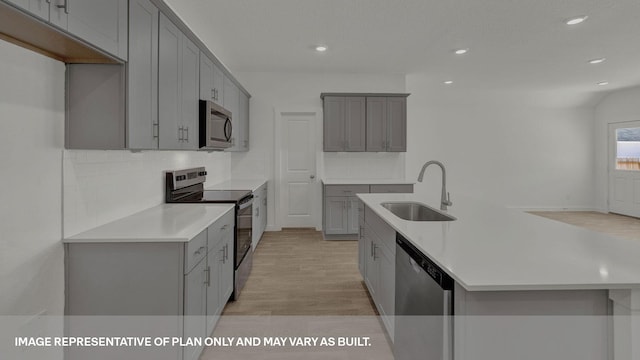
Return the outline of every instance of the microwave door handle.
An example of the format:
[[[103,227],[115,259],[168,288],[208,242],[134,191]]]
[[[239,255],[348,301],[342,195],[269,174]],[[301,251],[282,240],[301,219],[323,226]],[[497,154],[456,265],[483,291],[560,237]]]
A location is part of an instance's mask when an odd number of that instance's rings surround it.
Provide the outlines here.
[[[232,134],[232,125],[231,120],[227,118],[225,123],[224,130],[226,141],[230,141]]]

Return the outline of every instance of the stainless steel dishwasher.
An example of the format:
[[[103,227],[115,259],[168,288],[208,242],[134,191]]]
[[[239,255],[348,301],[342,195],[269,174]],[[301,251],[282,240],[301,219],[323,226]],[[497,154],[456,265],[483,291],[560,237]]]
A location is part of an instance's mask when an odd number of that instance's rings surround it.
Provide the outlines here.
[[[453,330],[452,326],[453,304],[453,292],[454,280],[449,276],[398,233],[396,239],[396,278],[394,356],[396,360],[453,360]]]

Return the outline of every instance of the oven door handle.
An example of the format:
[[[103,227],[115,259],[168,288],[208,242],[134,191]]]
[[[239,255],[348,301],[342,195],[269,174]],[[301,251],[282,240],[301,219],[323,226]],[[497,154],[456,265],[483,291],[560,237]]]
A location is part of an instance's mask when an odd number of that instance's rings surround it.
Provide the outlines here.
[[[238,210],[242,210],[250,206],[252,206],[253,202],[253,198],[251,198],[251,199],[244,203],[239,204]]]

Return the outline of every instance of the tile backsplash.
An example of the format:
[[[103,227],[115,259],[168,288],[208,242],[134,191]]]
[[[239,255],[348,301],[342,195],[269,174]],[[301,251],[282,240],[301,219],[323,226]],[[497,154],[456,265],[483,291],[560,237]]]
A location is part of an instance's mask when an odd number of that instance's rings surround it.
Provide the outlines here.
[[[323,158],[324,178],[342,179],[355,178],[360,179],[364,178],[377,179],[404,179],[405,173],[405,153],[387,153],[383,152],[377,153],[355,152],[351,153],[347,152],[340,152],[336,153],[330,152],[323,152]]]
[[[167,151],[148,151],[144,152],[85,150],[65,150],[63,160],[63,202],[64,236],[67,237],[159,204],[164,203],[164,171],[200,166],[206,166],[208,173],[206,186],[230,179],[230,154],[221,152]]]

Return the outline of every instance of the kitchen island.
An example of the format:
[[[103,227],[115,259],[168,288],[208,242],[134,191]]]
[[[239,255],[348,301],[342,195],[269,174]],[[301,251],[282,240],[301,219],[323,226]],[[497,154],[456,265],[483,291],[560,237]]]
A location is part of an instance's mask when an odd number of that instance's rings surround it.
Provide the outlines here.
[[[563,317],[570,316],[585,321],[575,331],[588,337],[582,338],[582,348],[569,354],[584,358],[603,359],[638,359],[640,348],[640,243],[613,237],[495,205],[487,204],[472,198],[458,197],[449,214],[457,218],[453,221],[410,221],[401,219],[382,206],[386,202],[422,202],[412,194],[359,194],[365,206],[365,225],[375,224],[380,220],[404,238],[454,280],[453,312],[455,316],[453,349],[454,359],[482,358],[496,353],[483,348],[482,339],[490,339],[488,329],[475,326],[473,318],[490,316],[526,317],[536,316],[548,318],[546,326],[567,324]],[[553,354],[554,349],[545,347],[545,342],[539,337],[531,340],[536,350],[526,349],[528,356]],[[503,340],[506,346],[514,343],[507,333]],[[391,306],[386,307],[384,316],[392,315]],[[383,229],[377,233],[389,237],[389,232]],[[552,327],[546,330],[549,335],[555,333]]]

